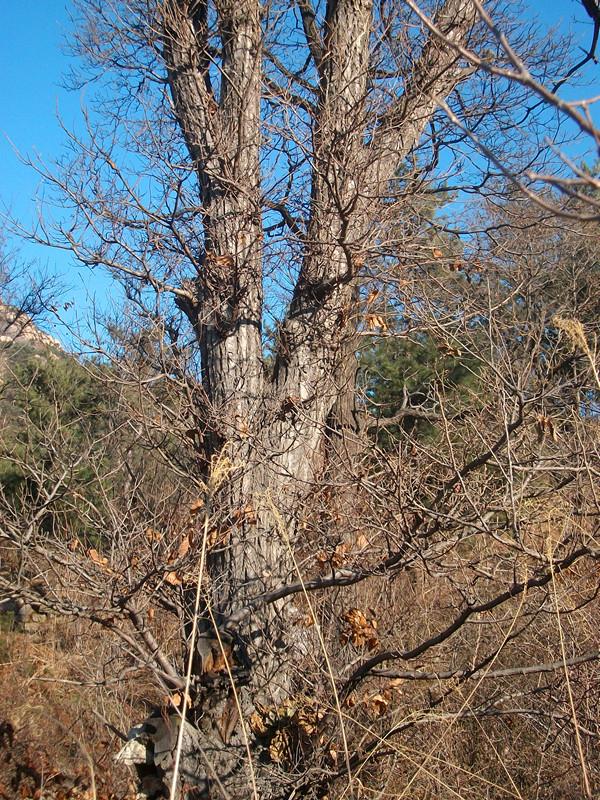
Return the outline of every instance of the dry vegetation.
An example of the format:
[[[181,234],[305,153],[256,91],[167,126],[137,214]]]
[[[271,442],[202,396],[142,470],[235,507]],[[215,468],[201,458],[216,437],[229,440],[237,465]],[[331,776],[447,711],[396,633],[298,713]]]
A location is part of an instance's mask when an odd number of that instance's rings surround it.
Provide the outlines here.
[[[596,152],[600,139],[585,101],[564,103],[557,92],[577,69],[569,42],[554,40],[518,21],[509,5],[450,0],[440,4],[338,0],[259,3],[255,0],[81,1],[74,45],[83,65],[75,85],[93,76],[99,91],[83,135],[70,134],[70,158],[52,167],[36,163],[49,193],[71,216],[46,214],[28,238],[70,251],[83,265],[108,271],[123,303],[113,317],[96,313],[79,359],[30,342],[4,341],[1,419],[0,638],[0,797],[229,798],[268,800],[367,798],[591,800],[599,792],[599,571],[599,190],[595,169],[575,166],[557,150],[564,138],[582,136]],[[600,23],[597,3],[581,7],[593,19],[592,62]]]

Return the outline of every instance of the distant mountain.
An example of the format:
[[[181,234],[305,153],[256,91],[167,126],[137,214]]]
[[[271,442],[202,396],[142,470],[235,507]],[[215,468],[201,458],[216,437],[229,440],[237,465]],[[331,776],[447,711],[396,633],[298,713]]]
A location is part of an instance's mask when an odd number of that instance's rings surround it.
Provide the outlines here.
[[[38,349],[50,347],[62,351],[62,345],[57,339],[39,329],[30,316],[18,308],[0,302],[0,349],[14,344],[25,345]]]

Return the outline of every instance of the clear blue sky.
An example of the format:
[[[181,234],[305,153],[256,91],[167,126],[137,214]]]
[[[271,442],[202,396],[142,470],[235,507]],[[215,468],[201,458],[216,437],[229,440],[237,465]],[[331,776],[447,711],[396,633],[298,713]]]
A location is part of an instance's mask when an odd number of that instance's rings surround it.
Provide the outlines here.
[[[0,208],[7,207],[26,223],[35,218],[36,210],[34,199],[38,182],[37,176],[21,164],[12,146],[24,153],[37,153],[50,161],[59,156],[65,138],[57,120],[57,112],[68,126],[78,118],[81,106],[86,99],[79,94],[67,92],[60,85],[70,62],[63,49],[71,29],[68,0],[0,0],[0,94]],[[75,299],[79,305],[85,302],[90,291],[98,294],[100,299],[106,292],[107,282],[98,276],[90,284],[90,273],[77,268],[69,257],[54,251],[28,245],[21,249],[27,259],[35,260],[60,277],[67,288],[64,299]],[[532,16],[540,16],[545,26],[559,25],[563,30],[572,29],[583,48],[589,45],[592,27],[578,0],[524,0]],[[600,67],[590,64],[587,71],[590,80],[600,78]]]
[[[37,155],[50,162],[60,156],[66,138],[58,122],[58,114],[68,127],[79,118],[83,98],[76,92],[67,92],[61,85],[70,61],[65,54],[64,44],[68,39],[71,28],[68,0],[0,0],[0,73],[2,77],[0,92],[0,211],[6,209],[26,225],[37,217],[35,198],[39,184],[38,176],[28,167],[22,164],[16,151],[32,156]],[[68,254],[31,244],[20,244],[19,248],[23,259],[37,264],[47,272],[58,277],[65,289],[62,301],[77,300],[80,304],[87,301],[90,276],[88,271],[77,267]],[[98,288],[103,292],[106,287],[106,281],[99,281]]]
[[[61,89],[60,84],[68,60],[62,52],[62,42],[70,27],[64,0],[20,0],[20,2],[0,2],[0,72],[2,76],[0,112],[0,127],[2,134],[0,145],[0,194],[5,202],[14,200],[16,208],[26,210],[36,179],[20,164],[7,138],[11,139],[16,147],[25,152],[38,151],[42,154],[51,157],[59,154],[63,137],[56,119],[57,110],[69,120],[76,116],[80,98]]]

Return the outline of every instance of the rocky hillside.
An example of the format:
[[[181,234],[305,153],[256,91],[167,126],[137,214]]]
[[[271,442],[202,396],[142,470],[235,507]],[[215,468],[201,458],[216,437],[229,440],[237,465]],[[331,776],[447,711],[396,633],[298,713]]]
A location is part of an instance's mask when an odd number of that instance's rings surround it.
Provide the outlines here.
[[[49,347],[62,350],[62,346],[58,340],[41,330],[37,326],[29,315],[17,308],[0,302],[0,348],[3,349],[14,344],[25,344],[37,349]]]

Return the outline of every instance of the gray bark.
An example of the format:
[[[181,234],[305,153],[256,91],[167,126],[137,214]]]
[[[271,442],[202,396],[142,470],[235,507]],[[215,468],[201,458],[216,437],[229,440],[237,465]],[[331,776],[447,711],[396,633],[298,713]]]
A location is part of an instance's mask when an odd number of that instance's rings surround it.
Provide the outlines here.
[[[417,143],[441,96],[445,97],[465,74],[450,44],[463,41],[475,21],[471,0],[447,0],[436,21],[447,41],[431,37],[415,65],[404,92],[367,142],[367,114],[373,0],[329,0],[322,32],[309,3],[301,2],[302,21],[319,75],[319,95],[313,132],[312,195],[301,269],[288,314],[283,323],[273,376],[265,376],[262,354],[262,233],[259,165],[262,37],[259,0],[216,0],[221,42],[221,87],[218,97],[211,86],[207,5],[197,0],[166,0],[164,7],[163,54],[175,114],[198,175],[204,244],[194,300],[182,305],[195,328],[202,357],[202,380],[213,423],[205,435],[207,458],[225,454],[235,466],[217,501],[234,510],[252,506],[256,518],[233,526],[227,549],[209,559],[213,612],[218,620],[243,606],[247,598],[293,577],[293,511],[325,469],[341,436],[357,433],[354,413],[355,339],[358,316],[358,279],[379,200],[400,162]],[[222,722],[233,702],[227,674],[210,679],[202,672],[213,634],[205,614],[196,661],[195,706],[189,715],[200,737],[189,736],[183,764],[187,775],[195,773],[204,795],[221,791],[240,798],[252,794],[239,723],[225,738]],[[283,601],[269,605],[232,643],[234,658],[245,662],[237,696],[248,716],[257,702],[275,704],[293,692],[293,649],[303,648],[297,634],[291,635]],[[285,796],[286,791],[255,761],[260,797]],[[271,511],[274,499],[282,515],[278,520]]]

